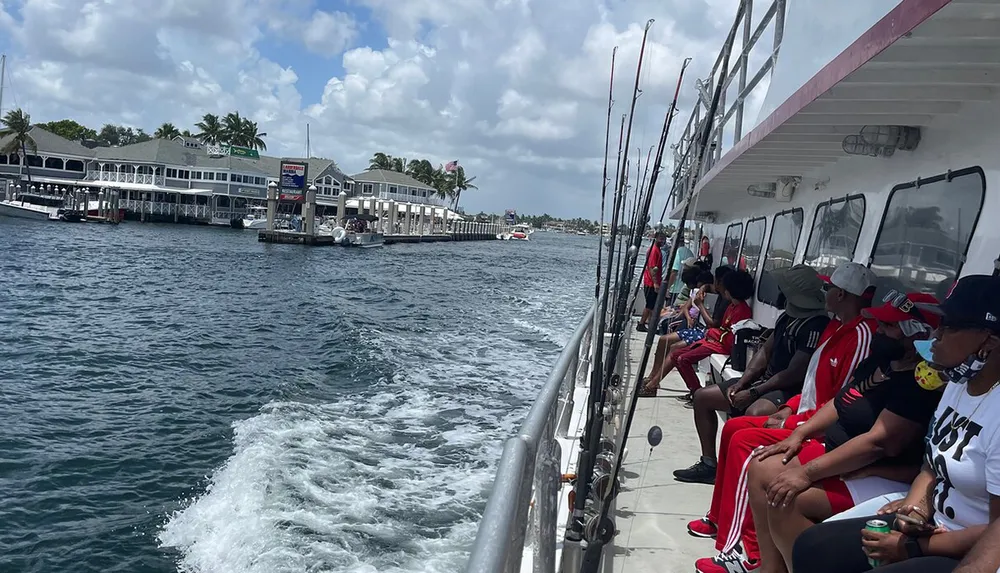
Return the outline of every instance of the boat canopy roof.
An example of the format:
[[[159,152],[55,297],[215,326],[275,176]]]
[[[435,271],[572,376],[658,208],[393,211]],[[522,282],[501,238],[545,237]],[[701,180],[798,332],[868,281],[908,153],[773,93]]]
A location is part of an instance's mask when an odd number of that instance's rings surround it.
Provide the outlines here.
[[[701,178],[685,173],[684,158],[696,155],[693,149],[683,156],[700,120],[695,112],[675,156],[681,176],[670,211],[672,218],[679,218],[687,197],[698,196],[690,216],[744,208],[762,200],[760,195],[751,195],[750,186],[772,192],[784,182],[810,186],[823,184],[824,172],[841,160],[852,155],[879,155],[886,151],[870,144],[891,142],[889,153],[905,153],[907,144],[919,143],[920,131],[950,122],[961,110],[976,103],[996,100],[1000,91],[1000,3],[965,0],[900,0],[886,13],[790,95],[772,107],[763,106],[758,124],[742,136],[725,122],[732,116],[743,117],[740,103],[719,107],[718,117],[726,119],[712,131],[716,149],[707,152]],[[782,60],[801,63],[800,47],[789,43],[793,26],[800,37],[812,32],[807,25],[799,26],[790,13],[780,51],[775,49],[772,78],[781,73]],[[735,75],[738,52],[733,52],[730,74]],[[701,89],[704,102],[706,91],[710,100],[713,89]],[[784,12],[784,0],[775,1]],[[774,78],[769,89],[775,90]]]

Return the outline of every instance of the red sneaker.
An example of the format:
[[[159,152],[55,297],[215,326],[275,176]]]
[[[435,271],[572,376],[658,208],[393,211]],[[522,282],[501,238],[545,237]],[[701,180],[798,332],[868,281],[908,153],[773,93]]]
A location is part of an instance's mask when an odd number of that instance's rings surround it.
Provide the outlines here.
[[[714,557],[708,558],[703,558],[696,561],[695,566],[696,573],[752,573],[760,568],[760,561],[756,560],[750,561],[741,546],[737,545],[735,549],[727,554],[720,553]]]
[[[701,518],[701,519],[689,522],[687,528],[689,535],[700,538],[716,538],[718,531],[717,526],[706,518]]]

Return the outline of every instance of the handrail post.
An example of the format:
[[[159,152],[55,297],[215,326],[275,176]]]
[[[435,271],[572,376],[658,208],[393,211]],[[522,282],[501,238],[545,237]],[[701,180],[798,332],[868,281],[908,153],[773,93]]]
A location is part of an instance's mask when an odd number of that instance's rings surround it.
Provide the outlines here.
[[[508,440],[505,444],[498,467],[496,478],[484,512],[479,531],[471,552],[467,571],[471,573],[476,572],[493,572],[498,573],[512,571],[509,560],[512,543],[516,536],[516,530],[521,528],[521,537],[523,541],[523,527],[518,528],[514,513],[509,510],[511,504],[517,502],[520,491],[520,479],[528,458],[526,445],[521,439],[516,437]],[[520,562],[520,551],[517,556]]]
[[[561,446],[556,439],[545,439],[539,451],[539,460],[535,473],[534,483],[536,502],[534,509],[536,525],[533,567],[533,573],[555,573],[558,506],[558,498],[561,481],[560,467],[561,463]]]

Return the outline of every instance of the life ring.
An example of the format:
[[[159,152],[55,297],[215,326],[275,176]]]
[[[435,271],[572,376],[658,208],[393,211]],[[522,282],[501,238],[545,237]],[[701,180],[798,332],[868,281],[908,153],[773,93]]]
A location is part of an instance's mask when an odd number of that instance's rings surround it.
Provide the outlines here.
[[[338,244],[342,244],[347,236],[347,231],[342,227],[338,226],[333,229],[332,234],[334,241]]]

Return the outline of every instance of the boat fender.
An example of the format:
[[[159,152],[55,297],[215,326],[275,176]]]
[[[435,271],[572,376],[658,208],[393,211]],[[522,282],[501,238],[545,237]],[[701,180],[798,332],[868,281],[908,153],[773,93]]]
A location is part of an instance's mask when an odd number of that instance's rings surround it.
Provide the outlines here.
[[[338,226],[333,229],[332,234],[334,241],[339,244],[342,244],[346,238],[347,234],[346,230],[342,227]]]

